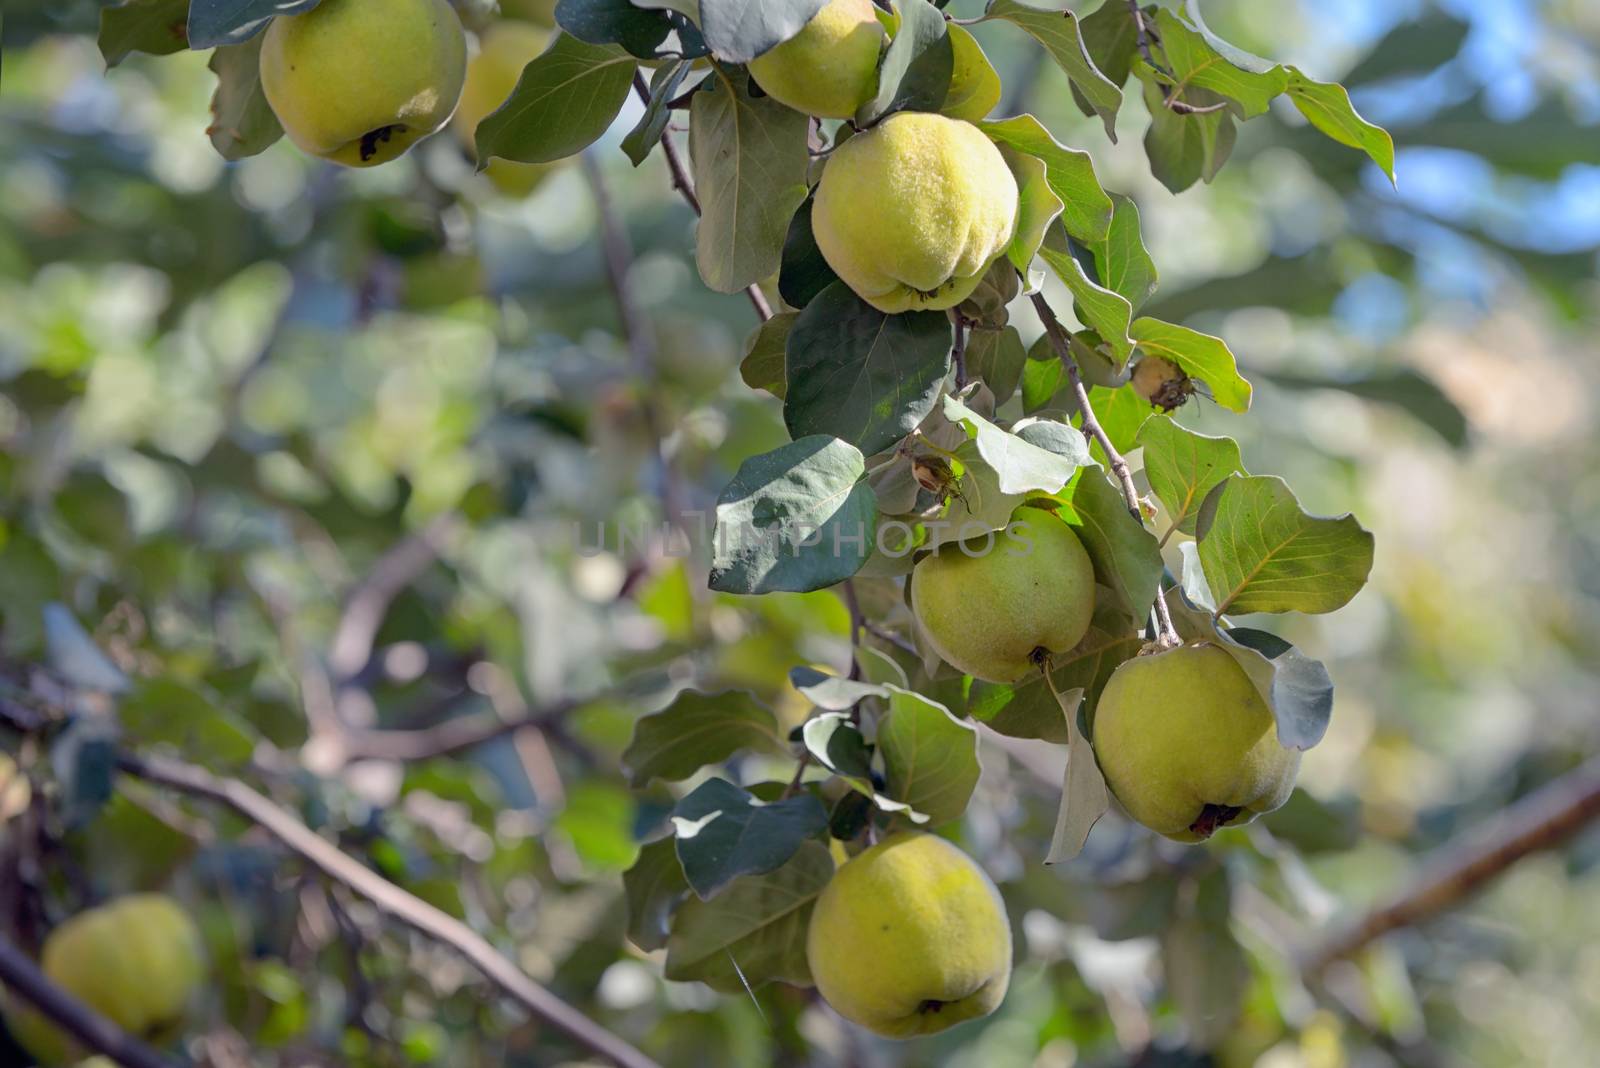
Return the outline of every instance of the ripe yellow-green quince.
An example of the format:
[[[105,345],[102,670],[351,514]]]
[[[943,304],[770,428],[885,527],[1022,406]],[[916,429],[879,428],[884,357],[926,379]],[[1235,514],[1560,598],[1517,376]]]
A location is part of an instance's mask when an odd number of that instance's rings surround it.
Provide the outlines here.
[[[978,864],[946,840],[917,831],[897,833],[846,862],[833,876],[816,903],[807,934],[807,956],[814,981],[825,1000],[844,1017],[880,1035],[902,1039],[932,1033],[993,1012],[1006,995],[1012,960],[1012,939],[1004,905],[997,888]]]
[[[470,60],[459,104],[452,122],[452,128],[469,154],[475,154],[475,139],[477,128],[484,118],[499,108],[512,93],[526,65],[544,51],[550,40],[550,32],[529,22],[503,20],[490,25],[480,37],[480,47]],[[502,159],[493,159],[484,172],[501,192],[509,196],[525,196],[533,191],[550,172],[550,164],[528,164]]]
[[[813,215],[814,238],[831,268],[866,302],[887,313],[951,308],[971,296],[988,268],[1013,241],[1018,211],[1018,186],[998,148],[973,124],[931,113],[899,111],[874,128],[847,139],[829,158],[816,194]]]
[[[200,936],[189,916],[174,899],[159,894],[138,894],[80,913],[51,932],[42,951],[41,968],[52,981],[130,1034],[147,1039],[167,1039],[183,1021],[188,1004],[205,972]],[[65,1034],[33,1010],[13,1003],[7,1010],[7,1022],[14,1035],[44,1064],[63,1064],[86,1055]]]
[[[997,534],[992,546],[984,553],[985,540],[977,539],[961,544],[947,543],[917,563],[911,577],[911,605],[923,634],[941,657],[962,672],[992,682],[1012,682],[1037,669],[1036,650],[1057,654],[1071,649],[1085,636],[1093,614],[1095,589],[1092,561],[1075,533],[1064,521],[1046,510],[1025,506],[1013,513],[1009,532]]]
[[[824,118],[849,118],[875,93],[878,79],[877,66],[886,34],[870,0],[830,0],[798,34],[751,61],[747,68],[762,90],[785,105],[806,114]]]
[[[327,0],[304,14],[274,18],[263,39],[260,67],[263,94],[291,140],[305,152],[356,168],[392,161],[448,121],[461,94],[466,68],[466,41],[461,22],[447,0]]]
[[[1101,695],[1093,722],[1093,746],[1108,785],[1131,817],[1163,836],[1181,842],[1203,841],[1221,827],[1241,825],[1284,804],[1293,790],[1300,761],[1299,752],[1280,745],[1273,713],[1244,671],[1226,651],[1212,643],[1200,643],[1137,657],[1118,666]]]

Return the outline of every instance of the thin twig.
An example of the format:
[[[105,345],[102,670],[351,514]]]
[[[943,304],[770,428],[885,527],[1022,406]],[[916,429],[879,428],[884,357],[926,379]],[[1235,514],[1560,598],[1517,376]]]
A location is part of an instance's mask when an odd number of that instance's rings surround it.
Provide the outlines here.
[[[1304,956],[1303,970],[1314,977],[1333,962],[1349,956],[1390,932],[1422,922],[1462,901],[1516,862],[1533,853],[1557,846],[1600,816],[1600,757],[1596,757],[1513,804],[1487,829],[1473,834],[1465,841],[1446,844],[1425,867],[1426,874],[1398,896],[1354,921]]]
[[[1173,77],[1172,73],[1155,62],[1149,37],[1139,0],[1126,0],[1134,22],[1138,49],[1147,64],[1157,73]],[[1163,83],[1160,87],[1165,108],[1177,114],[1186,115],[1202,115],[1215,113],[1224,110],[1228,105],[1226,101],[1208,105],[1192,105],[1174,97],[1173,87]]]
[[[663,153],[672,176],[673,183],[697,216],[703,214],[702,206],[695,192],[695,188],[688,169],[671,137],[670,131],[663,131],[661,142]],[[773,312],[769,303],[758,285],[752,284],[744,291],[763,323],[773,317]],[[650,100],[650,89],[644,78],[636,71],[634,77],[634,87],[641,100],[648,105]]]
[[[118,766],[127,774],[226,806],[260,826],[331,879],[341,883],[405,925],[455,950],[514,1001],[588,1050],[624,1068],[661,1068],[654,1060],[612,1034],[539,984],[470,927],[386,880],[308,828],[303,822],[239,780],[218,777],[203,768],[170,759],[122,754]],[[170,1068],[162,1060],[134,1064],[134,1068]]]
[[[1083,426],[1100,445],[1121,487],[1126,505],[1137,522],[1144,526],[1138,491],[1127,462],[1115,447],[1093,411],[1088,392],[1071,351],[1070,341],[1058,318],[1041,291],[1030,296],[1049,338],[1067,374],[1083,417]],[[1174,626],[1163,594],[1159,586],[1154,604],[1159,624],[1158,642],[1163,646],[1172,647],[1182,644]]]
[[[562,723],[563,717],[587,702],[579,699],[567,699],[530,712],[520,717],[504,717],[498,713],[455,717],[430,727],[411,730],[351,730],[342,741],[345,755],[350,760],[366,759],[410,762],[454,755],[526,729],[538,730],[581,758],[592,760],[592,755],[567,733]]]
[[[21,950],[6,937],[0,935],[0,983],[17,998],[31,1005],[50,1021],[66,1031],[81,1044],[98,1053],[105,1055],[126,1068],[177,1068],[176,1063],[129,1035],[103,1016],[58,986]]]
[[[343,684],[360,672],[370,658],[376,637],[390,604],[433,563],[460,523],[460,516],[452,512],[437,517],[422,528],[404,538],[384,553],[348,597],[330,647],[328,665],[336,684]]]

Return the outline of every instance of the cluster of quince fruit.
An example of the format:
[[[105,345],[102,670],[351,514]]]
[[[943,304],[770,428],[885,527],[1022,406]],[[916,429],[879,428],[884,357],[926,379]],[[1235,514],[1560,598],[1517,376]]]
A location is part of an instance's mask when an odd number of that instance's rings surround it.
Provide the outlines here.
[[[201,937],[188,913],[172,898],[158,894],[134,894],[82,912],[54,929],[46,939],[41,956],[41,969],[53,983],[130,1034],[160,1045],[175,1039],[181,1031],[190,1002],[206,972]],[[77,1063],[89,1055],[73,1039],[31,1007],[12,999],[4,1005],[7,1029],[44,1066]],[[98,1066],[100,1058],[82,1062]]]

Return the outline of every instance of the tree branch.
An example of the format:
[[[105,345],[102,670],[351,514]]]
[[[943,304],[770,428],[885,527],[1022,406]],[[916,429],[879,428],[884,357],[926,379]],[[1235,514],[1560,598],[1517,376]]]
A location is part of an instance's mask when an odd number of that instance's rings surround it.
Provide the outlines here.
[[[538,730],[586,759],[592,755],[567,735],[561,719],[587,702],[570,698],[519,717],[506,717],[496,713],[462,716],[445,720],[431,727],[409,730],[350,730],[342,741],[345,757],[350,760],[368,759],[410,762],[454,755],[526,729]]]
[[[340,621],[330,646],[328,664],[336,684],[342,684],[360,672],[370,658],[375,640],[389,606],[395,598],[420,576],[437,557],[443,546],[459,524],[461,518],[453,512],[441,515],[393,546],[376,561],[368,573],[346,599]]]
[[[670,136],[670,131],[662,131],[661,144],[674,184],[697,216],[703,214],[702,206],[695,192],[693,181],[686,166]],[[744,291],[763,323],[774,316],[771,307],[758,285],[752,284]],[[636,71],[633,82],[636,93],[647,106],[650,101],[650,90],[643,76]]]
[[[1031,300],[1042,321],[1051,343],[1067,374],[1083,417],[1083,426],[1101,447],[1121,487],[1126,505],[1137,522],[1143,527],[1144,521],[1137,490],[1128,463],[1115,447],[1093,411],[1088,392],[1071,351],[1070,341],[1057,316],[1041,292],[1031,294]],[[1171,619],[1170,612],[1159,584],[1154,604],[1159,625],[1158,642],[1167,648],[1182,644]]]
[[[1516,862],[1533,853],[1555,847],[1600,816],[1600,757],[1596,757],[1513,804],[1487,829],[1471,835],[1464,842],[1446,844],[1424,868],[1425,874],[1398,896],[1360,917],[1303,956],[1303,971],[1312,976],[1394,930],[1420,923],[1459,903]]]
[[[257,824],[328,877],[348,887],[387,914],[424,935],[453,948],[511,999],[585,1048],[625,1068],[661,1068],[654,1060],[603,1028],[526,975],[472,928],[389,882],[311,830],[305,824],[241,781],[221,778],[200,767],[164,758],[123,754],[119,759],[119,768],[129,775],[224,805]],[[136,1068],[171,1068],[161,1060],[127,1063]]]
[[[58,986],[21,950],[7,938],[0,934],[0,983],[82,1044],[97,1053],[104,1054],[126,1068],[177,1068],[177,1064],[128,1034],[106,1018]]]

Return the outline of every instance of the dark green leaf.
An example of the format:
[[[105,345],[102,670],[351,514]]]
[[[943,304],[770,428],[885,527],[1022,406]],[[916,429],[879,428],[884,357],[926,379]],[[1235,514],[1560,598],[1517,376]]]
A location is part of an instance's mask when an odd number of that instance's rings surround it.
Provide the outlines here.
[[[108,67],[114,67],[134,51],[155,55],[168,55],[188,48],[187,26],[189,15],[189,0],[128,0],[127,3],[101,9],[98,43],[102,55]]]
[[[958,819],[965,811],[980,774],[975,728],[956,718],[942,705],[911,691],[890,685],[890,711],[879,723],[877,742],[884,761],[887,781],[884,793],[928,817],[935,826]]]
[[[954,50],[943,14],[926,0],[899,0],[900,26],[881,62],[877,94],[857,110],[856,124],[865,127],[899,110],[939,112],[949,91],[954,67]]]
[[[196,51],[223,46],[237,45],[259,34],[274,17],[295,15],[315,8],[323,0],[192,0],[187,15],[189,44]]]
[[[699,0],[700,22],[707,44],[715,56],[731,63],[744,64],[796,35],[826,4],[829,0]]]
[[[214,147],[223,158],[232,161],[259,154],[283,136],[282,127],[265,99],[259,75],[259,57],[262,39],[259,35],[244,44],[216,48],[208,65],[218,78],[218,86],[211,103],[212,123],[207,132]]]
[[[842,282],[834,282],[809,303],[792,330],[787,341],[785,420],[792,437],[825,433],[856,445],[867,456],[888,448],[910,433],[929,414],[950,368],[952,332],[948,317],[942,312],[911,312],[891,316],[869,305]]]
[[[710,900],[740,876],[766,874],[789,862],[805,839],[824,830],[828,817],[819,800],[805,792],[765,805],[747,791],[721,778],[710,778],[677,803],[672,813],[677,854],[689,885],[702,900]]]
[[[873,493],[863,478],[865,467],[861,451],[829,435],[814,435],[746,460],[719,498],[710,584],[713,589],[734,593],[801,592],[826,588],[854,575],[869,554],[877,515]]]
[[[678,908],[667,945],[665,976],[674,981],[700,980],[725,993],[738,993],[774,980],[809,986],[811,979],[805,949],[807,928],[813,904],[834,873],[834,863],[826,847],[816,842],[803,842],[791,861],[773,872],[739,879],[710,903],[691,896]]]
[[[773,713],[747,693],[736,691],[708,694],[685,689],[664,710],[641,718],[636,724],[633,739],[620,758],[632,785],[640,788],[654,779],[679,780],[688,778],[707,765],[716,764],[744,748],[780,756],[789,752]]]
[[[783,247],[779,280],[779,294],[791,308],[804,309],[818,294],[839,279],[823,256],[814,238],[812,226],[813,199],[807,199],[793,215]]]
[[[616,46],[590,44],[564,33],[558,35],[548,49],[525,67],[514,91],[500,107],[480,123],[476,132],[476,153],[481,166],[495,156],[526,163],[550,162],[576,154],[600,137],[611,124],[628,96],[637,64],[634,58]]]

